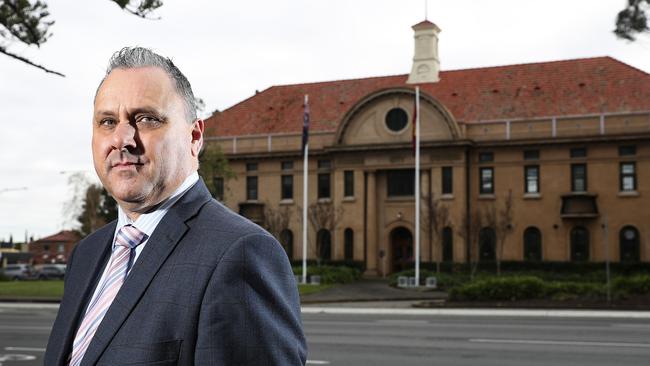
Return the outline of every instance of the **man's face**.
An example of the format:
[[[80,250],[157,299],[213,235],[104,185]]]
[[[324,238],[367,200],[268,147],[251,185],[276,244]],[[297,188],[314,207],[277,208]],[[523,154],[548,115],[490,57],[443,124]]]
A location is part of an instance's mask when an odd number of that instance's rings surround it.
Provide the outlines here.
[[[162,69],[154,67],[145,67],[130,69],[115,69],[106,78],[98,91],[94,104],[92,149],[95,169],[103,185],[127,213],[138,215],[168,197],[197,166],[196,158],[202,142],[203,122],[198,120],[192,124],[187,120],[185,106],[182,99],[175,90],[173,82]]]

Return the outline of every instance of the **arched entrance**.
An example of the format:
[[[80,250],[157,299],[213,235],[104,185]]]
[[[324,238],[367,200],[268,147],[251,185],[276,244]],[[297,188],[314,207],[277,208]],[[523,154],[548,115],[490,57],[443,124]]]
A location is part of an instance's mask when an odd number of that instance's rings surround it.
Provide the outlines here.
[[[413,239],[411,232],[407,229],[403,227],[399,227],[392,230],[390,236],[392,255],[392,271],[397,272],[412,268],[410,267],[414,260]]]

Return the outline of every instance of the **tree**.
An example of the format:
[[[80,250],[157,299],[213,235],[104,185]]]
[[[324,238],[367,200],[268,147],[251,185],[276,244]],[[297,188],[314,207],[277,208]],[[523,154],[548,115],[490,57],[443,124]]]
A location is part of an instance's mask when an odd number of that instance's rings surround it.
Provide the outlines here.
[[[320,201],[309,205],[308,210],[308,219],[314,230],[317,234],[323,229],[328,230],[331,234],[337,227],[339,222],[342,217],[343,210],[342,207],[335,208],[333,203],[329,201]],[[322,250],[323,250],[321,241],[317,239],[316,246],[316,256],[318,265],[320,266],[322,259]]]
[[[281,240],[280,235],[283,231],[289,228],[289,224],[292,213],[290,206],[284,205],[276,209],[272,208],[268,203],[266,203],[264,213],[264,225],[267,230],[270,233],[280,241]],[[286,243],[282,243],[283,245]]]
[[[616,26],[614,33],[619,37],[627,40],[634,41],[637,34],[649,31],[650,29],[648,23],[648,15],[650,4],[650,0],[628,0],[628,5],[618,13],[616,20]]]
[[[236,177],[219,145],[215,144],[206,144],[199,155],[199,168],[198,173],[203,179],[211,195],[216,198],[222,192],[218,192],[218,188],[216,183],[216,179],[219,178],[226,180]]]
[[[501,271],[501,262],[503,254],[505,241],[514,229],[514,223],[513,219],[514,213],[512,191],[509,190],[504,203],[504,207],[499,211],[496,219],[495,228],[497,239],[496,257],[497,273],[500,277]]]
[[[55,22],[50,19],[50,15],[46,1],[36,0],[0,0],[0,53],[49,73],[65,77],[65,75],[38,64],[24,57],[9,51],[8,48],[11,43],[18,42],[31,46],[39,47],[47,41],[52,35],[50,28]],[[155,10],[163,5],[162,0],[108,0],[113,2],[125,11],[142,18],[153,19],[149,17]]]
[[[103,226],[117,218],[117,203],[100,184],[92,184],[87,187],[83,203],[81,212],[77,218],[79,224],[79,231],[82,236],[86,236]]]
[[[421,216],[422,218],[423,225],[429,233],[429,239],[432,246],[432,257],[435,250],[436,273],[440,273],[441,250],[442,246],[441,233],[444,227],[449,226],[449,209],[446,205],[442,205],[439,199],[436,199],[432,196],[424,197],[425,209]]]
[[[467,259],[470,266],[470,276],[473,280],[478,267],[479,257],[479,247],[478,242],[480,230],[482,229],[484,220],[482,213],[477,210],[471,210],[469,213],[465,212],[462,217],[462,221],[459,227],[459,235],[463,240],[467,247]]]

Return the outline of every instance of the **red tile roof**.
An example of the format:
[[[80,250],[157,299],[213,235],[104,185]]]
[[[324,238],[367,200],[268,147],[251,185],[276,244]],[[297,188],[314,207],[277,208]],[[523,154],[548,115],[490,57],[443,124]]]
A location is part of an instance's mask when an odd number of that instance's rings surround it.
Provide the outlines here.
[[[593,58],[448,71],[440,72],[440,82],[421,84],[421,91],[435,98],[447,107],[458,122],[477,123],[482,121],[557,116],[642,111],[650,111],[650,74],[623,63],[610,57]],[[335,131],[346,111],[366,96],[381,89],[414,87],[405,83],[408,75],[391,76],[278,86],[271,87],[207,119],[206,136],[234,136],[276,133],[299,133],[302,126],[302,104],[304,95],[309,94],[311,114],[311,131]]]
[[[30,243],[30,244],[42,244],[56,242],[76,242],[80,240],[79,234],[77,232],[68,230],[64,230],[53,235],[45,237]]]

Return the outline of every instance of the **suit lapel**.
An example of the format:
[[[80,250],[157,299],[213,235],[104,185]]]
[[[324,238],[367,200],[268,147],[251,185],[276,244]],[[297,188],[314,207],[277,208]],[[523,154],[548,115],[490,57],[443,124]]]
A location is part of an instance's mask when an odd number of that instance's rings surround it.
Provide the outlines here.
[[[134,266],[107,312],[102,322],[98,328],[83,358],[82,365],[91,365],[95,364],[119,329],[138,303],[149,285],[163,264],[183,237],[189,227],[185,222],[195,215],[203,205],[211,199],[210,195],[201,179],[170,209],[156,228],[146,244]]]
[[[62,329],[62,333],[59,339],[62,344],[57,348],[56,363],[62,365],[67,363],[67,357],[69,356],[78,325],[84,313],[88,303],[108,257],[109,256],[116,224],[114,221],[96,233],[97,237],[87,238],[93,242],[88,242],[88,246],[83,247],[83,245],[78,246],[73,261],[75,267],[73,273],[68,273],[68,275],[73,275],[81,273],[90,273],[90,276],[76,276],[74,279],[70,277],[70,282],[65,291],[72,291],[64,297],[69,300],[65,304],[61,304],[62,312],[60,316],[64,321],[66,328]]]

